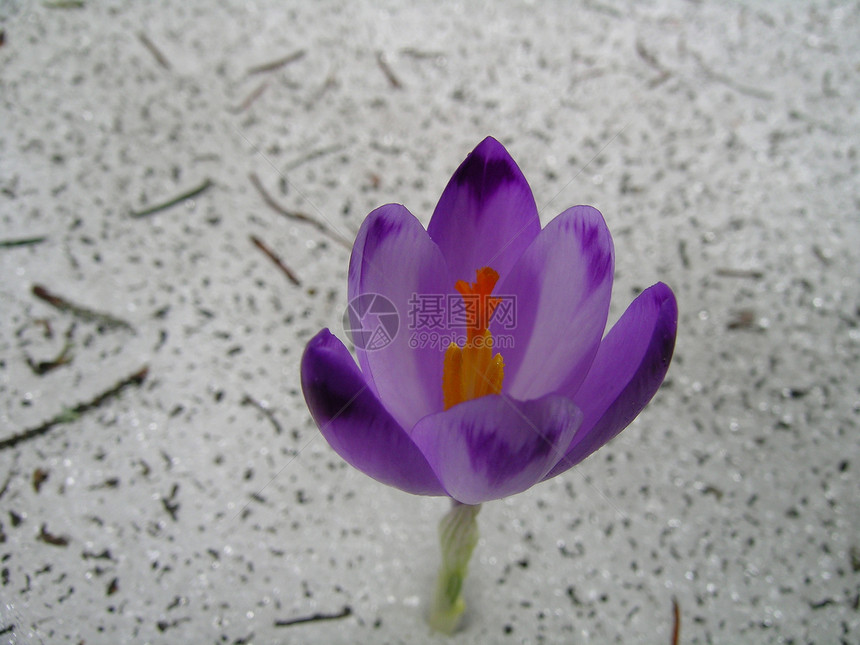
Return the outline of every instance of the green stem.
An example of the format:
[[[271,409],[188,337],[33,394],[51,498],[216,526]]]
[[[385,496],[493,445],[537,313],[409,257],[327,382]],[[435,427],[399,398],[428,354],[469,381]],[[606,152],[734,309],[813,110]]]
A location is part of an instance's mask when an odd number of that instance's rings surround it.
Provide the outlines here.
[[[477,516],[481,505],[466,505],[453,501],[452,509],[442,518],[439,527],[439,535],[442,554],[442,562],[438,577],[434,601],[429,620],[430,627],[434,630],[449,635],[453,634],[465,609],[465,603],[462,597],[462,589],[467,573],[469,560],[478,540]]]

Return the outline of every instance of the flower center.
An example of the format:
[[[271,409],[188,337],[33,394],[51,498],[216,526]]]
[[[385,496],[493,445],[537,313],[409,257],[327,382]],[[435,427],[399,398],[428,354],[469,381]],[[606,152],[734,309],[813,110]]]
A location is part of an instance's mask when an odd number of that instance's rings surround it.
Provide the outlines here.
[[[501,354],[493,354],[493,338],[488,328],[489,322],[500,299],[489,296],[499,277],[497,272],[488,266],[477,270],[477,282],[471,283],[460,280],[454,286],[463,297],[467,322],[467,337],[463,348],[452,342],[445,353],[443,372],[443,386],[444,406],[446,410],[457,404],[486,395],[500,393],[504,374],[504,364]]]

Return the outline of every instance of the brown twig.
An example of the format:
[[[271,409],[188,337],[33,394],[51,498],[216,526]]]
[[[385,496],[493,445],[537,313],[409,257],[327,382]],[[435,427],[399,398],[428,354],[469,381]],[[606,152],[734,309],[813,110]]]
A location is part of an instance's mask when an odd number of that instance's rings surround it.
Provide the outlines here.
[[[46,374],[62,366],[70,364],[72,360],[70,353],[72,346],[71,338],[67,335],[66,341],[63,347],[57,356],[52,359],[40,361],[34,361],[30,356],[26,356],[26,362],[31,369],[36,375],[41,376]]]
[[[53,534],[48,531],[46,524],[43,523],[40,528],[40,532],[37,538],[38,540],[50,545],[62,547],[68,546],[70,539],[67,537]]]
[[[23,442],[46,434],[55,426],[70,422],[78,418],[81,414],[98,407],[106,401],[120,394],[122,390],[132,385],[141,385],[146,379],[149,368],[145,366],[134,373],[120,381],[110,388],[89,401],[79,404],[70,410],[65,410],[39,426],[17,433],[0,441],[0,450],[5,450],[13,447]]]
[[[171,65],[169,61],[166,57],[148,37],[145,33],[139,31],[138,37],[141,42],[152,55],[159,64],[165,69],[170,69]]]
[[[673,615],[674,619],[672,637],[671,645],[678,645],[679,643],[681,618],[679,605],[676,598],[672,598],[673,610]]]
[[[718,268],[714,271],[716,275],[721,277],[742,278],[761,279],[764,274],[762,271],[756,270],[747,270],[727,268]]]
[[[50,291],[42,285],[35,284],[31,287],[33,295],[61,311],[70,313],[75,316],[84,320],[97,323],[109,328],[122,328],[134,332],[133,326],[124,320],[115,317],[109,314],[95,311],[73,303],[65,298]]]
[[[400,54],[419,60],[426,59],[437,59],[444,56],[444,52],[440,51],[434,51],[420,50],[416,48],[407,47],[400,50]]]
[[[829,266],[831,263],[831,258],[817,245],[815,245],[811,248],[814,254],[825,266]]]
[[[310,216],[300,212],[290,211],[281,206],[264,188],[258,176],[254,173],[249,173],[249,179],[268,206],[283,216],[310,224],[334,241],[351,250],[352,246],[345,238],[330,229],[323,223],[318,221]]]
[[[249,68],[246,73],[250,75],[272,71],[280,68],[286,65],[299,60],[305,56],[306,52],[305,50],[298,50],[298,51],[270,62],[262,64]]]
[[[755,312],[751,309],[743,309],[734,313],[733,318],[726,323],[726,328],[730,330],[748,329],[753,327],[755,320]]]
[[[320,100],[325,93],[337,86],[338,82],[334,72],[331,72],[326,78],[321,86],[305,103],[306,110],[309,110]]]
[[[40,468],[34,470],[32,477],[32,485],[35,492],[39,493],[43,484],[48,480],[49,476],[49,471],[44,470]]]
[[[13,476],[18,475],[14,470],[10,470],[7,475],[6,479],[2,487],[0,487],[0,500],[5,495],[8,490],[10,484],[12,480]]]
[[[245,394],[241,402],[242,405],[251,405],[258,409],[261,413],[265,415],[273,426],[277,435],[281,435],[283,431],[282,427],[275,417],[273,412],[262,404],[247,394]]]
[[[9,248],[34,245],[44,242],[47,238],[46,236],[38,236],[38,237],[15,239],[0,240],[0,248]]]
[[[714,70],[706,64],[703,57],[695,51],[690,53],[703,70],[706,76],[712,80],[722,83],[731,88],[743,94],[757,98],[768,100],[773,99],[773,93],[768,91],[742,84],[737,82],[730,76],[721,73]]]
[[[231,113],[238,114],[248,109],[264,92],[268,86],[268,81],[264,81],[258,86],[235,108],[229,108]]]
[[[647,49],[642,41],[637,39],[635,46],[638,55],[649,65],[659,71],[664,71],[663,67],[659,62],[655,55]]]
[[[162,211],[186,200],[194,197],[201,193],[213,185],[212,180],[207,178],[202,184],[167,201],[145,209],[140,211],[132,211],[129,215],[133,218],[140,218]]]
[[[178,502],[174,501],[178,492],[179,488],[178,484],[174,484],[169,497],[161,499],[163,507],[170,516],[173,521],[177,521],[177,516],[180,505]]]
[[[256,235],[251,235],[250,238],[254,245],[270,258],[270,259],[286,276],[294,285],[301,286],[301,282],[292,270],[284,264],[282,260],[260,239]]]
[[[85,2],[82,0],[57,0],[52,2],[43,2],[43,6],[46,8],[55,9],[77,9],[85,7]]]
[[[689,255],[687,251],[687,245],[686,240],[681,239],[678,243],[678,248],[680,257],[682,264],[685,269],[689,269],[691,265]]]
[[[661,64],[654,53],[648,50],[640,40],[637,40],[635,45],[638,55],[649,65],[660,73],[648,83],[649,88],[653,88],[663,83],[671,77],[671,72]]]
[[[396,76],[386,61],[382,52],[377,52],[376,57],[377,64],[385,76],[391,86],[396,89],[400,89],[404,86]]]
[[[276,620],[274,624],[277,627],[288,627],[298,624],[338,619],[350,616],[353,613],[351,607],[345,606],[342,611],[334,614],[327,614],[317,613],[310,616],[302,617],[294,619]]]
[[[665,70],[650,81],[648,83],[648,87],[652,89],[655,88],[671,78],[671,73],[667,70]]]
[[[336,152],[342,149],[342,146],[336,144],[314,150],[313,150],[284,165],[284,172],[288,172],[298,167],[307,162],[330,153]]]

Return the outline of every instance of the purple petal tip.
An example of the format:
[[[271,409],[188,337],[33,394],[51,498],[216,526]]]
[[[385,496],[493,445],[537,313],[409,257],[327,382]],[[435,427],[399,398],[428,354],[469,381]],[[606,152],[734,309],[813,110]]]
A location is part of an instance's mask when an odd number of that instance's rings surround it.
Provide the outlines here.
[[[453,179],[460,186],[468,186],[475,192],[474,196],[480,203],[484,203],[494,195],[500,187],[522,180],[521,172],[502,144],[491,137],[487,137],[470,153],[455,173]]]

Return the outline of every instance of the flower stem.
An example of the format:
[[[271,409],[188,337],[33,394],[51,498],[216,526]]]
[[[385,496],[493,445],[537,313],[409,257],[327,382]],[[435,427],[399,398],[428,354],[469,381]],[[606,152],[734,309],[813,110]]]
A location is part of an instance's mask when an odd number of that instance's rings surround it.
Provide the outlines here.
[[[462,597],[462,589],[467,573],[469,560],[478,540],[477,516],[481,505],[465,505],[453,500],[453,507],[442,519],[439,526],[439,535],[442,554],[442,562],[438,577],[434,601],[429,620],[430,627],[434,630],[449,635],[453,634],[465,609],[465,603]]]

